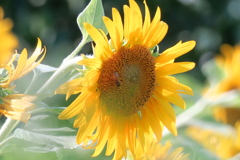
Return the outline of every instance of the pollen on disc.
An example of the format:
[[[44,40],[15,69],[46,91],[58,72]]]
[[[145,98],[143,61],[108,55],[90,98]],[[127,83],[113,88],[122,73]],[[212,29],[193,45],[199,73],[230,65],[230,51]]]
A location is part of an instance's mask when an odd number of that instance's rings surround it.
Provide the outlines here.
[[[100,100],[106,107],[108,111],[126,116],[128,116],[137,112],[142,109],[144,105],[152,94],[154,88],[155,80],[155,64],[154,59],[148,49],[140,45],[136,45],[131,48],[122,47],[121,49],[110,58],[104,62],[102,68],[101,73],[98,80],[98,89],[100,93]]]

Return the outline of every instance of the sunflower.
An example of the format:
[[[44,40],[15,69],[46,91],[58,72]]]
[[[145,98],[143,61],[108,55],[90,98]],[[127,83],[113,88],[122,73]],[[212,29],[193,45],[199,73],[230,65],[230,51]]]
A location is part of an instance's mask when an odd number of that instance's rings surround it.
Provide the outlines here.
[[[30,118],[30,113],[26,111],[29,111],[35,108],[35,104],[31,103],[34,99],[35,101],[35,96],[33,96],[22,94],[11,94],[4,97],[0,97],[0,102],[3,102],[1,103],[0,104],[0,116],[3,115],[7,117],[12,119],[21,121],[27,123],[29,118]]]
[[[239,70],[240,66],[239,62],[240,56],[240,45],[235,45],[237,46],[233,47],[227,44],[225,44],[221,46],[220,50],[222,54],[222,55],[217,56],[215,60],[216,60],[217,64],[222,68],[225,73],[225,77],[214,87],[210,93],[213,94],[217,94],[229,91],[235,89],[240,89],[240,83],[239,78],[240,74]]]
[[[226,159],[230,158],[239,153],[240,153],[240,121],[238,121],[237,123],[236,121],[233,131],[227,134],[219,131],[209,129],[205,129],[197,126],[192,126],[187,129],[187,134],[199,143],[205,148],[212,152],[217,156],[222,159]]]
[[[123,22],[117,9],[112,9],[113,21],[107,17],[102,18],[108,30],[110,38],[109,40],[100,28],[99,30],[87,23],[83,24],[95,43],[94,50],[94,58],[81,60],[77,64],[86,66],[88,70],[84,77],[72,80],[62,85],[57,89],[56,93],[63,93],[67,94],[67,98],[72,94],[81,93],[59,116],[60,119],[68,119],[77,116],[73,126],[79,128],[76,140],[78,144],[83,143],[83,148],[95,148],[94,156],[98,156],[107,143],[106,155],[110,155],[115,151],[113,159],[119,159],[126,157],[127,149],[131,151],[134,156],[136,153],[136,143],[140,143],[145,151],[147,141],[160,140],[162,135],[164,124],[173,135],[177,135],[177,130],[175,124],[176,117],[170,102],[184,109],[186,104],[179,94],[192,94],[191,88],[178,82],[176,78],[169,75],[171,75],[191,70],[195,64],[191,62],[180,62],[174,63],[174,59],[193,49],[195,45],[195,41],[190,41],[183,43],[181,41],[174,46],[164,51],[158,57],[153,56],[154,52],[154,47],[164,38],[168,28],[167,24],[160,20],[160,8],[158,7],[152,22],[147,4],[144,1],[145,9],[144,23],[142,20],[142,15],[138,5],[134,0],[129,0],[130,6],[124,5],[124,18]]]
[[[5,67],[7,63],[8,63],[11,58],[13,54],[13,50],[17,47],[18,43],[18,41],[16,37],[11,31],[13,24],[11,20],[9,19],[4,19],[4,12],[2,8],[0,6],[0,58],[0,68],[3,67]]]
[[[31,57],[27,58],[28,56],[27,50],[25,49],[24,48],[19,57],[17,61],[17,65],[15,68],[13,62],[16,59],[17,55],[17,54],[14,55],[8,63],[6,67],[7,69],[11,68],[9,71],[8,69],[7,78],[8,76],[7,80],[3,81],[0,83],[0,87],[4,88],[8,88],[11,82],[12,82],[24,76],[30,72],[39,64],[40,64],[44,57],[46,52],[46,48],[42,48],[42,44],[40,39],[38,39],[37,46]],[[39,59],[39,60],[36,59],[40,58]]]
[[[218,121],[225,124],[230,124],[230,125],[234,126],[236,122],[240,120],[240,108],[236,106],[237,107],[227,107],[221,106],[217,106],[215,107],[214,107],[213,111],[213,115],[216,121]]]
[[[45,55],[45,48],[42,49],[41,39],[38,39],[37,47],[36,48],[34,52],[30,58],[27,58],[28,56],[27,50],[25,48],[21,53],[17,61],[17,66],[15,67],[13,63],[13,62],[16,58],[17,55],[15,54],[4,67],[5,68],[0,68],[2,71],[2,75],[0,75],[2,77],[0,80],[0,116],[3,115],[9,118],[22,121],[26,123],[30,116],[30,115],[27,111],[31,110],[36,106],[31,102],[37,97],[24,94],[16,94],[14,90],[14,86],[10,86],[13,81],[22,77],[34,69],[43,59]],[[39,61],[37,59],[40,57]]]
[[[137,145],[137,153],[135,157],[134,157],[130,154],[129,154],[127,159],[131,160],[135,159],[133,160],[188,160],[189,158],[188,159],[189,154],[185,154],[182,152],[184,148],[180,147],[173,149],[171,147],[171,143],[172,142],[168,141],[163,145],[161,144],[156,142],[152,142],[147,144],[147,150],[144,152],[141,147],[139,143]]]

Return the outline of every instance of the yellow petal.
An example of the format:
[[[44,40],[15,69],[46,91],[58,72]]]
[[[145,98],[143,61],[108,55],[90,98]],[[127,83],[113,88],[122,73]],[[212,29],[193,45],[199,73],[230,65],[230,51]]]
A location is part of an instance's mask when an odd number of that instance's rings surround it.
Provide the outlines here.
[[[159,77],[156,79],[158,86],[157,84],[156,88],[160,87],[161,90],[163,88],[169,91],[177,93],[186,94],[193,95],[193,92],[191,88],[185,85],[180,83],[172,77]]]
[[[171,63],[164,65],[159,66],[159,67],[157,66],[156,72],[157,76],[163,76],[172,75],[188,71],[194,68],[195,67],[195,63],[191,62],[178,62],[176,63]]]
[[[75,116],[79,113],[82,108],[83,106],[84,108],[85,100],[83,100],[87,97],[91,96],[92,93],[88,92],[87,89],[88,88],[84,88],[82,92],[70,105],[71,106],[68,106],[63,112],[62,111],[58,117],[60,119],[67,119],[71,118]]]
[[[113,46],[116,51],[119,50],[119,49],[121,45],[122,40],[120,36],[121,36],[118,30],[116,29],[118,29],[115,25],[115,23],[111,21],[108,17],[103,17],[103,20],[108,30],[109,34],[111,38],[111,43],[112,41]]]
[[[147,117],[148,118],[148,122],[156,136],[159,142],[161,140],[162,136],[162,132],[163,128],[162,130],[161,126],[159,122],[159,119],[156,117],[158,117],[154,111],[153,109],[152,111],[152,107],[148,106],[148,108],[144,109],[141,110],[143,116]],[[147,122],[143,122],[143,123],[147,123]]]
[[[145,15],[143,27],[143,35],[146,35],[149,30],[148,29],[150,25],[150,14],[149,9],[146,3],[146,0],[144,0],[145,11]]]
[[[93,59],[84,59],[79,61],[78,64],[80,65],[84,65],[89,67],[93,69],[100,69],[102,65],[102,61],[100,59],[96,58],[91,58]]]
[[[34,52],[30,58],[28,59],[27,60],[28,54],[26,49],[23,49],[23,50],[20,55],[16,69],[15,69],[10,77],[11,81],[11,82],[24,76],[31,71],[39,64],[40,64],[44,57],[46,53],[46,48],[41,49],[43,48],[42,47],[41,41],[38,37],[38,41],[37,46]],[[43,56],[37,61],[36,61],[39,57],[41,55]]]
[[[148,31],[144,38],[143,43],[144,44],[146,44],[146,47],[150,48],[156,46],[165,36],[168,30],[168,25],[164,22],[160,21],[158,22],[154,25],[151,24],[149,28],[148,27]]]
[[[112,14],[113,22],[115,23],[115,27],[116,26],[119,33],[120,38],[122,41],[123,37],[123,25],[121,17],[117,9],[115,8],[112,9]]]
[[[108,140],[106,152],[106,156],[110,156],[113,152],[115,148],[116,144],[117,143],[115,139],[117,138],[115,136],[111,136]]]
[[[90,24],[85,22],[83,24],[85,28],[93,40],[93,41],[97,43],[98,42],[105,42],[105,40],[100,32]]]
[[[169,114],[168,112],[167,114],[167,109],[166,108],[169,106],[163,106],[166,105],[158,101],[154,100],[153,100],[155,103],[154,102],[155,106],[156,107],[151,107],[155,110],[155,114],[156,112],[158,116],[163,123],[172,134],[176,136],[177,135],[177,131],[175,122]],[[165,108],[166,110],[162,109],[162,107],[166,107]]]
[[[68,97],[67,95],[68,98],[71,94],[75,94],[80,92],[80,89],[83,87],[80,85],[82,82],[82,78],[77,78],[79,79],[75,79],[70,81],[63,84],[60,87],[59,86],[55,92],[55,94],[65,94],[69,93]],[[69,91],[72,87],[73,90]]]
[[[96,69],[98,70],[91,69],[93,70],[88,71],[85,76],[84,76],[82,81],[81,86],[85,87],[92,86],[96,85],[99,78],[101,72],[99,71],[101,70]]]
[[[188,52],[193,49],[196,43],[195,41],[190,41],[183,43],[181,41],[174,46],[166,50],[155,59],[156,63],[160,64],[159,65],[167,63],[170,61],[171,61],[180,56]]]
[[[186,104],[182,97],[176,93],[170,92],[166,90],[162,90],[162,91],[161,93],[164,98],[171,103],[176,105],[177,106],[178,106],[183,109],[186,109]]]
[[[25,123],[28,123],[28,119],[30,118],[30,113],[26,112],[19,112],[9,111],[5,111],[3,114],[7,117],[11,119],[18,120],[16,121],[21,121]]]

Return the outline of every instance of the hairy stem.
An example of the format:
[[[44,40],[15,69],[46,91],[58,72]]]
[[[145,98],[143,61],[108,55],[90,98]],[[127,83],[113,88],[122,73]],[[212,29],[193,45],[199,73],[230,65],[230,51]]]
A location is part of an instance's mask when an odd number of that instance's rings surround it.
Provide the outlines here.
[[[85,39],[82,39],[81,41],[72,53],[66,57],[63,61],[64,64],[65,62],[70,60],[78,54],[83,47],[87,42]]]
[[[9,118],[7,118],[5,122],[1,128],[0,131],[0,142],[4,141],[15,127],[18,125],[19,121],[14,120]]]
[[[76,66],[78,61],[82,59],[80,56],[72,59],[70,59],[61,65],[53,74],[47,81],[39,90],[37,93],[39,96],[38,100],[43,99],[46,97],[51,97],[54,93],[54,92],[58,86],[62,83],[62,79],[74,69],[75,69]]]

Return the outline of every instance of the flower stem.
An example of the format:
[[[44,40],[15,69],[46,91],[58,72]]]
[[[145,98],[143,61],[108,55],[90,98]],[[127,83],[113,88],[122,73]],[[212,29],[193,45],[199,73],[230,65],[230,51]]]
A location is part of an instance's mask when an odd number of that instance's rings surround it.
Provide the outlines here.
[[[9,118],[7,118],[5,122],[1,128],[0,131],[0,142],[4,141],[15,127],[18,125],[19,121],[14,120]]]
[[[71,72],[71,70],[75,67],[77,62],[82,59],[80,58],[82,57],[75,57],[80,51],[87,42],[85,39],[82,39],[78,46],[75,49],[72,53],[65,58],[60,66],[47,81],[39,90],[39,91],[36,93],[40,95],[39,100],[44,98],[48,96],[50,97],[51,96],[55,93],[54,92],[58,86],[59,84],[60,86],[61,81],[67,74]]]
[[[63,78],[65,76],[73,69],[78,61],[81,60],[81,57],[75,57],[77,54],[83,47],[86,43],[87,41],[83,39],[76,48],[70,55],[65,58],[60,66],[53,74],[48,80],[40,89],[40,90],[36,93],[40,95],[40,96],[39,100],[45,98],[45,97],[53,95],[53,93]],[[19,121],[14,120],[9,118],[8,117],[0,130],[0,142],[4,141],[15,127],[18,125]],[[33,81],[35,81],[37,77],[36,75],[33,79]],[[30,88],[31,87],[29,87],[26,92],[28,92]]]
[[[232,101],[237,98],[238,95],[239,97],[239,93],[237,91],[233,90],[232,91],[226,92],[216,97],[210,97],[204,96],[201,98],[191,107],[177,116],[176,123],[176,128],[179,128],[185,125],[190,124],[192,119],[196,116],[200,114],[205,108],[211,106],[211,107],[221,103],[227,103]],[[169,134],[170,133],[166,128],[163,132],[163,136],[165,136]],[[208,95],[207,93],[206,95]]]
[[[86,39],[82,39],[81,41],[72,53],[66,57],[63,61],[64,64],[65,62],[70,60],[78,54],[83,47],[87,42]]]
[[[83,57],[80,56],[70,59],[61,65],[53,74],[47,81],[39,90],[37,93],[39,95],[38,100],[44,99],[46,97],[51,97],[54,93],[54,92],[58,86],[62,83],[62,79],[74,69],[75,69],[76,66],[78,61],[82,59],[82,58]]]

